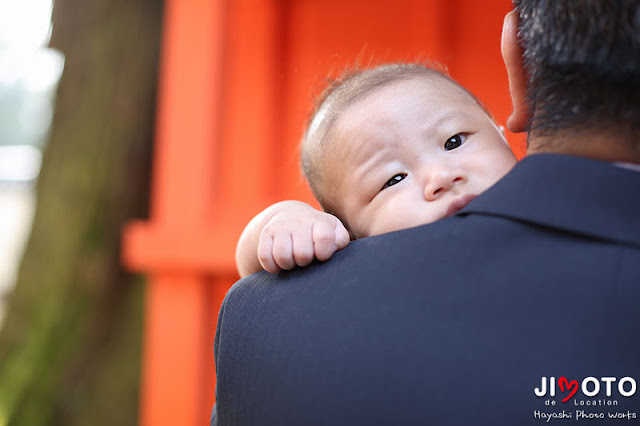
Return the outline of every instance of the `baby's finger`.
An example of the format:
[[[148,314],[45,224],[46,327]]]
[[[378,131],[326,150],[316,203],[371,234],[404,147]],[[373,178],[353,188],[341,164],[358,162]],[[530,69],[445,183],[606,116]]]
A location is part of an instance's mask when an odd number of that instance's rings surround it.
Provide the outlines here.
[[[317,222],[313,224],[312,232],[315,256],[320,260],[324,261],[329,259],[337,249],[335,232],[332,226],[325,222]]]
[[[337,224],[334,231],[335,233],[335,242],[339,250],[344,248],[348,245],[350,241],[350,237],[349,233],[341,221],[337,219]]]
[[[299,266],[307,266],[314,260],[314,246],[312,238],[312,229],[306,226],[305,229],[293,234],[292,239],[294,262]]]
[[[268,272],[275,273],[279,272],[281,269],[276,263],[273,257],[273,249],[274,241],[273,237],[261,237],[258,247],[258,259],[263,269]]]
[[[291,235],[284,233],[286,234],[279,234],[274,236],[273,251],[273,257],[276,263],[281,269],[288,270],[293,269],[295,262],[293,256]]]

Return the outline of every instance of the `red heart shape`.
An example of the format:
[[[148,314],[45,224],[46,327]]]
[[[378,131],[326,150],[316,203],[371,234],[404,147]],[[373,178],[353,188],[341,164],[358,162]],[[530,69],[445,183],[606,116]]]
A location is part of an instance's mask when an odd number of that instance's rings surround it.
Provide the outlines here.
[[[571,387],[572,389],[569,395],[562,400],[562,402],[566,402],[567,401],[574,396],[578,389],[578,384],[577,380],[572,380],[570,383],[567,378],[563,376],[558,379],[558,384],[562,392],[565,392],[565,387],[568,392]]]

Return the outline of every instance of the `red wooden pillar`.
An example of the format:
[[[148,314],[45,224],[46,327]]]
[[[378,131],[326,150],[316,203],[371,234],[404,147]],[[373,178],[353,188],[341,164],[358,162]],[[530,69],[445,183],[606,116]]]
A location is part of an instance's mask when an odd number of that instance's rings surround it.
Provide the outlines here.
[[[206,425],[213,404],[215,380],[212,346],[219,306],[228,288],[237,278],[234,259],[234,247],[239,234],[252,215],[277,198],[269,176],[277,159],[269,152],[276,142],[277,86],[276,64],[281,59],[277,51],[280,0],[166,0],[152,183],[152,202],[149,221],[131,223],[124,231],[123,260],[130,269],[147,273],[148,278],[146,296],[140,425]]]
[[[215,230],[211,220],[212,192],[216,162],[215,142],[219,132],[222,62],[224,2],[220,0],[166,0],[165,13],[153,168],[150,219],[147,223],[133,223],[125,230],[123,251],[124,261],[132,269],[146,272],[148,276],[146,298],[141,391],[140,424],[146,426],[207,424],[207,402],[213,369],[211,343],[206,339],[215,325],[210,322],[207,306],[213,290],[215,299],[221,299],[233,275],[233,259],[225,239],[226,233]]]

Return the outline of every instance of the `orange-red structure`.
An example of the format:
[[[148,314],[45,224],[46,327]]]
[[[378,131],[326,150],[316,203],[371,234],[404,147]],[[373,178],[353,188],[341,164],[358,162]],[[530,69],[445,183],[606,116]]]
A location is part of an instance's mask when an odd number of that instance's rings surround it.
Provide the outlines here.
[[[473,91],[503,124],[510,111],[506,74],[499,53],[502,18],[511,7],[509,0],[397,0],[393,2],[386,0],[165,0],[165,17],[159,91],[150,216],[148,221],[131,223],[124,231],[123,259],[128,268],[147,274],[140,424],[146,426],[207,424],[214,398],[215,380],[212,346],[219,305],[229,286],[237,279],[233,257],[236,239],[249,219],[268,204],[283,199],[313,200],[298,171],[298,142],[314,97],[322,90],[326,78],[351,65],[370,65],[392,61],[436,60],[446,65],[454,78]],[[519,156],[523,154],[523,140],[507,135]]]

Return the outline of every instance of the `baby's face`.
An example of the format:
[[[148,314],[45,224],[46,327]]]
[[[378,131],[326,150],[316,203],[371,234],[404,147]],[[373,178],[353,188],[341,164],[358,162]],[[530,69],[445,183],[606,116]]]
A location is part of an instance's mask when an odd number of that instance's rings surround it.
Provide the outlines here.
[[[430,223],[453,214],[502,177],[515,165],[516,159],[499,130],[483,109],[462,89],[444,78],[434,77],[415,79],[394,83],[377,91],[349,107],[336,122],[329,148],[335,161],[327,161],[325,168],[327,178],[338,213],[347,221],[355,237],[359,238]]]

